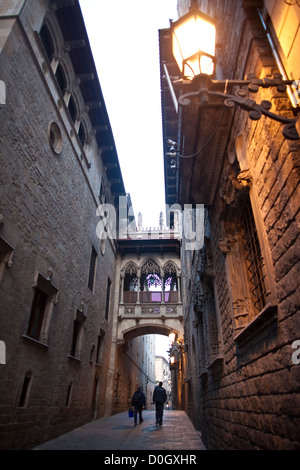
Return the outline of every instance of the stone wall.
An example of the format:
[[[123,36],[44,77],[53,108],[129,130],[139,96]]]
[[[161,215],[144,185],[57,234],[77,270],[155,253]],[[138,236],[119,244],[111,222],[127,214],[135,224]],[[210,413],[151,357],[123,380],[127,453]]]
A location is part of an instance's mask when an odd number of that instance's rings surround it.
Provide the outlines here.
[[[1,366],[0,442],[3,449],[27,449],[78,426],[97,416],[103,416],[111,342],[111,321],[114,311],[112,294],[108,311],[106,310],[108,277],[112,281],[111,294],[115,288],[116,248],[109,240],[101,253],[96,232],[97,221],[96,210],[99,201],[95,186],[90,181],[101,181],[101,164],[95,147],[90,146],[92,166],[88,168],[85,160],[77,150],[80,146],[77,136],[69,132],[72,127],[70,117],[63,118],[50,90],[45,84],[44,72],[41,68],[20,21],[10,19],[10,30],[6,32],[6,41],[0,57],[1,80],[5,82],[7,90],[6,104],[1,106],[0,151],[1,276],[0,283],[0,335],[6,346],[6,364]],[[49,317],[47,336],[40,341],[33,340],[28,334],[28,323],[38,275],[55,294],[51,302],[52,313]],[[70,357],[74,320],[77,314],[82,316],[83,326],[80,354]],[[55,121],[61,130],[62,149],[59,155],[53,151],[49,139],[49,123]],[[91,290],[88,285],[92,246],[96,250],[97,256],[94,286]],[[25,376],[31,377],[30,391],[27,402],[21,406],[20,398]],[[96,365],[96,348],[99,335],[102,335],[102,350]],[[89,180],[88,171],[95,174]]]
[[[202,433],[202,437],[208,449],[300,449],[300,419],[299,394],[300,366],[292,362],[293,342],[299,339],[299,179],[300,143],[286,140],[282,134],[282,125],[264,117],[252,123],[245,112],[236,110],[218,188],[213,206],[208,209],[208,219],[203,257],[198,255],[182,262],[182,269],[192,280],[192,286],[186,285],[185,293],[186,297],[185,319],[189,364],[187,375],[191,384],[190,399],[194,401],[190,413],[194,422]],[[256,16],[237,6],[237,2],[222,2],[222,12],[226,11],[223,24],[223,37],[227,39],[226,44],[230,44],[239,28],[244,25],[238,60],[232,55],[233,71],[253,72],[260,77],[271,76],[276,70],[276,65]],[[254,314],[247,278],[246,262],[241,225],[244,204],[248,199],[251,205],[264,263],[263,269],[267,287],[265,308]],[[206,293],[206,276],[214,279],[215,308],[209,311],[217,314],[219,351],[215,361],[208,361],[211,345],[204,336],[208,329],[207,305],[198,300],[195,291]],[[272,111],[292,117],[289,100],[275,91],[265,90],[251,97],[257,102],[265,98],[272,102]],[[205,8],[208,3],[214,16],[218,16],[218,2],[202,2]],[[247,179],[240,186],[238,176],[243,169],[248,171]],[[230,63],[229,47],[223,58],[224,65]],[[236,27],[228,30],[233,23]],[[226,19],[234,18],[234,23]],[[240,141],[244,145],[241,152]]]

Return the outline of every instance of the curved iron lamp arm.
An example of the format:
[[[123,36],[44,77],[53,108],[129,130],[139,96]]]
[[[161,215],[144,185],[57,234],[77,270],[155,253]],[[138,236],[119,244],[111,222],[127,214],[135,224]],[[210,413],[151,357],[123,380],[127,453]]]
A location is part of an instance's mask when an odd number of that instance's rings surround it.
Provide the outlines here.
[[[199,83],[203,86],[197,91],[190,92],[180,96],[178,100],[179,105],[184,106],[188,106],[191,102],[191,100],[200,100],[199,106],[204,106],[209,104],[209,97],[220,97],[224,99],[224,106],[231,107],[237,106],[249,112],[249,116],[251,120],[259,120],[263,114],[264,115],[272,119],[285,125],[282,131],[285,138],[292,140],[297,140],[300,138],[295,126],[296,122],[296,119],[289,119],[269,111],[272,105],[270,101],[265,100],[258,104],[253,100],[246,96],[246,91],[242,89],[237,90],[234,95],[210,90],[207,86],[208,82],[210,87],[216,84],[224,83],[222,82],[212,82],[206,75],[202,81],[200,76],[198,79]],[[224,82],[226,84],[243,85],[248,85],[249,92],[257,92],[260,87],[277,87],[277,91],[284,92],[286,88],[286,82],[281,80],[267,79],[253,79],[241,81],[229,80]]]

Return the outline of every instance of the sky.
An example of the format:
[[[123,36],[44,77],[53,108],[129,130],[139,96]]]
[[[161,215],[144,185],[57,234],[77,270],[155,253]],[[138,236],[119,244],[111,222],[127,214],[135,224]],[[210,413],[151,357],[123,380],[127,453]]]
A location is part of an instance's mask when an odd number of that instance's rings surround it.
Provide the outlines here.
[[[162,210],[165,218],[165,203],[163,157],[162,122],[160,92],[159,53],[158,30],[170,27],[170,19],[177,20],[177,0],[80,0],[81,7],[88,35],[116,146],[126,191],[130,193],[136,218],[142,211],[144,227],[157,227],[159,223],[159,215]]]
[[[169,356],[168,352],[170,348],[171,343],[170,342],[169,337],[162,335],[155,335],[155,355],[158,356],[162,356],[166,358],[169,362]]]
[[[162,124],[160,86],[158,29],[169,28],[171,19],[177,20],[177,0],[79,0],[88,35],[115,142],[126,191],[130,193],[136,218],[142,211],[144,227],[157,227],[159,223],[159,215],[161,211],[165,214]],[[168,337],[156,335],[156,354],[168,358],[167,352],[169,341]]]

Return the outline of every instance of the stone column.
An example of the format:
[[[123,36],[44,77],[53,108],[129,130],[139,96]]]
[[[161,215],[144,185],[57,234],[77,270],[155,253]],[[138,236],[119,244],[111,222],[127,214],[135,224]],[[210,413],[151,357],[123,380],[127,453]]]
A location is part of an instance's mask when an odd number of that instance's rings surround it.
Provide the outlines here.
[[[121,289],[120,304],[123,304],[124,302],[124,280],[125,274],[123,273],[121,273]]]
[[[181,303],[181,275],[179,274],[177,275],[178,289],[178,303]]]
[[[137,274],[138,283],[137,288],[137,304],[140,304],[140,283],[141,273],[140,269],[138,269]]]
[[[164,294],[165,294],[164,283],[164,273],[165,272],[161,271],[161,278],[162,284],[161,303],[163,304],[165,303],[165,299]]]
[[[51,61],[51,68],[53,72],[54,76],[57,70],[57,66],[58,68],[60,58],[56,56],[53,56],[52,60]]]

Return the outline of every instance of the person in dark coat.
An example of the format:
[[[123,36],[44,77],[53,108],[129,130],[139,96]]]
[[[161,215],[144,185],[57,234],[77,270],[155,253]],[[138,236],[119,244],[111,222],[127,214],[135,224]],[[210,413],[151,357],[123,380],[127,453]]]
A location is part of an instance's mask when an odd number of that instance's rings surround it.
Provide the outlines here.
[[[131,404],[134,408],[134,425],[137,425],[137,416],[139,413],[139,421],[140,425],[143,422],[142,413],[143,408],[146,404],[146,399],[145,395],[142,391],[141,387],[139,385],[138,388],[134,393],[132,397]]]
[[[162,382],[159,382],[159,385],[154,389],[153,398],[153,403],[155,403],[156,409],[156,424],[162,425],[163,417],[164,404],[167,400],[167,395],[166,391],[162,386]]]

